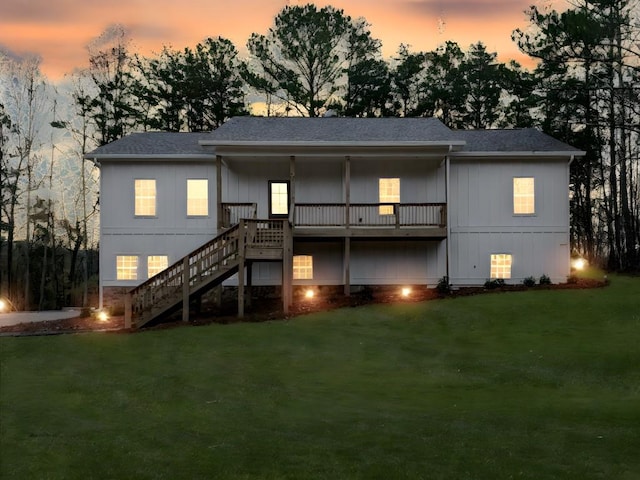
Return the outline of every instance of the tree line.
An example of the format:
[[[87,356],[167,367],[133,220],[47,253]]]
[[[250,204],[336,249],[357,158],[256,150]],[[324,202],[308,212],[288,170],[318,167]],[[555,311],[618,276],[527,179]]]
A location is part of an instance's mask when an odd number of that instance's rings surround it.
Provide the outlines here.
[[[90,278],[95,276],[97,187],[95,167],[81,159],[85,152],[136,131],[212,131],[232,116],[252,114],[271,116],[296,115],[314,117],[326,114],[357,117],[437,117],[449,127],[470,129],[535,127],[588,152],[571,164],[571,251],[615,270],[640,270],[640,171],[639,167],[640,103],[639,0],[578,0],[565,12],[529,8],[527,29],[513,31],[513,39],[524,53],[538,60],[536,68],[528,71],[513,61],[503,63],[479,41],[465,49],[451,40],[430,51],[415,51],[401,44],[393,58],[383,58],[381,41],[373,37],[365,18],[354,19],[334,7],[287,6],[278,13],[271,28],[265,34],[253,33],[246,43],[248,55],[243,59],[230,39],[209,37],[195,46],[176,49],[166,46],[158,53],[146,57],[131,51],[130,39],[122,27],[112,26],[88,45],[88,67],[72,74],[63,91],[51,86],[40,73],[37,59],[18,61],[1,57],[0,137],[1,185],[0,293],[18,299],[22,308],[57,306],[70,301],[87,305]]]

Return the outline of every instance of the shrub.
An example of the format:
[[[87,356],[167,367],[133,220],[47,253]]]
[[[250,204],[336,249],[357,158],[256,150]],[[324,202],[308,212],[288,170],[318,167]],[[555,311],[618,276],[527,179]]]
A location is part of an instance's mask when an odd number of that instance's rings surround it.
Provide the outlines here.
[[[444,294],[449,294],[451,291],[451,286],[448,279],[448,276],[443,276],[438,282],[436,287],[436,291],[441,294],[446,295]]]
[[[577,276],[575,275],[569,275],[567,278],[567,283],[570,284],[576,284],[578,280]]]
[[[531,287],[535,286],[536,282],[536,281],[535,277],[531,276],[524,278],[523,282],[523,285],[527,287]]]
[[[490,290],[499,288],[504,286],[506,284],[505,283],[504,279],[499,278],[487,280],[484,285],[485,288]]]
[[[545,274],[544,274],[540,277],[539,282],[539,284],[542,285],[551,285],[552,283],[550,278]]]

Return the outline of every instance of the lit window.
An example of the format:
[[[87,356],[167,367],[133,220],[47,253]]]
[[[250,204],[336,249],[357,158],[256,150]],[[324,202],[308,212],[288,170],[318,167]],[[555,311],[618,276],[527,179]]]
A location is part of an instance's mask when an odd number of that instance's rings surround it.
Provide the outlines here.
[[[395,204],[400,202],[400,178],[379,178],[379,203],[391,203]],[[394,213],[394,209],[393,205],[381,205],[379,208],[379,215],[391,215]]]
[[[156,216],[156,179],[135,179],[135,216]]]
[[[116,259],[117,267],[117,280],[137,280],[138,256],[123,255],[119,255]]]
[[[270,216],[287,216],[289,211],[289,182],[285,182],[269,181],[270,195]]]
[[[168,256],[157,255],[159,256],[147,256],[147,270],[149,278],[155,275],[164,270],[168,267]]]
[[[187,216],[204,216],[208,215],[208,179],[187,179]]]
[[[512,254],[491,254],[491,270],[490,275],[492,279],[511,279]]]
[[[293,258],[293,279],[297,280],[300,279],[313,279],[313,260],[312,256],[308,255],[295,255]]]
[[[513,214],[527,215],[535,214],[535,183],[533,177],[528,177],[524,178],[513,178]]]

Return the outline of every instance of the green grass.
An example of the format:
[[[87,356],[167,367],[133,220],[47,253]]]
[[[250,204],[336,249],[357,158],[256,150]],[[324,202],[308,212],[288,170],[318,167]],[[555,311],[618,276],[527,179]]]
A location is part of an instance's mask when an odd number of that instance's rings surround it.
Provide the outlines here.
[[[131,334],[95,334],[0,339],[0,478],[5,479],[348,479],[640,479],[640,278],[612,276],[611,285],[604,289],[499,293],[421,303],[367,306],[304,316],[289,321],[179,328]]]

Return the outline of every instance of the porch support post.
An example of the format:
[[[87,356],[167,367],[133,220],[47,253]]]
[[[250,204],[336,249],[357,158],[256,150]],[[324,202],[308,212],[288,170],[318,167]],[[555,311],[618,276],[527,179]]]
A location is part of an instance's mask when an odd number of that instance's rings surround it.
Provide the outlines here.
[[[189,268],[189,258],[185,257],[183,260],[182,299],[182,322],[188,322],[189,318],[189,295],[190,291],[189,280],[190,275]]]
[[[216,155],[216,201],[217,223],[217,234],[221,231],[223,223],[222,213],[222,158],[220,155]]]
[[[290,306],[292,305],[292,295],[293,269],[292,265],[293,249],[293,241],[291,227],[285,222],[284,231],[282,265],[282,294],[283,310],[284,314],[288,314]]]
[[[238,256],[239,260],[238,267],[238,318],[244,318],[244,304],[245,296],[244,298],[245,268],[245,222],[241,218],[239,227],[238,248]]]
[[[351,287],[350,280],[350,254],[351,240],[349,236],[344,239],[344,246],[343,267],[344,289],[344,295],[348,297],[350,296]]]
[[[296,162],[295,163],[296,158],[292,155],[289,159],[289,165],[290,187],[290,203],[289,220],[294,227],[296,220],[295,216],[296,192],[295,186],[296,180],[296,174],[295,170]]]
[[[450,157],[447,155],[445,159],[445,203],[444,210],[445,208],[446,236],[446,273],[447,279],[449,283],[451,282],[450,271],[450,245],[451,241],[450,236],[450,227],[449,210],[448,206],[449,202],[450,183]]]
[[[350,156],[346,156],[345,159],[344,170],[345,208],[345,228],[349,229],[350,225],[350,187],[351,165],[351,161]]]

